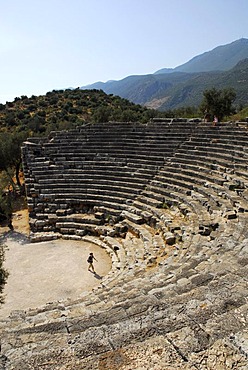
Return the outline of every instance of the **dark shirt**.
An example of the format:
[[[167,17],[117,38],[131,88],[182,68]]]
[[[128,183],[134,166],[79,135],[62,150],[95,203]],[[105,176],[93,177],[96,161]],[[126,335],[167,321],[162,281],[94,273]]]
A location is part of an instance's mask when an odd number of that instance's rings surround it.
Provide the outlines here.
[[[88,258],[87,262],[89,263],[93,263],[93,256],[90,255]]]

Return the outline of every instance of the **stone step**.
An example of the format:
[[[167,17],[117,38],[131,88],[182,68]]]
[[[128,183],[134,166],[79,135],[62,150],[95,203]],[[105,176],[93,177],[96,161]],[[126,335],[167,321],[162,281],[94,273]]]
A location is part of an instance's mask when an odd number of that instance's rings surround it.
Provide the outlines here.
[[[144,221],[142,217],[136,214],[129,212],[125,210],[123,212],[122,210],[121,216],[127,219],[128,220],[132,221],[134,223],[138,224],[142,224]]]
[[[222,186],[225,181],[225,178],[218,173],[214,173],[214,171],[209,172],[209,169],[205,169],[204,173],[202,166],[201,168],[197,167],[193,169],[186,168],[184,169],[181,165],[178,172],[178,168],[175,172],[175,166],[174,163],[171,169],[170,166],[166,166],[166,168],[159,171],[158,175],[155,176],[155,179],[162,181],[164,177],[165,179],[169,177],[173,176],[173,178],[181,179],[190,182],[190,180],[194,183],[198,183],[202,184],[205,181],[213,182],[218,184]]]

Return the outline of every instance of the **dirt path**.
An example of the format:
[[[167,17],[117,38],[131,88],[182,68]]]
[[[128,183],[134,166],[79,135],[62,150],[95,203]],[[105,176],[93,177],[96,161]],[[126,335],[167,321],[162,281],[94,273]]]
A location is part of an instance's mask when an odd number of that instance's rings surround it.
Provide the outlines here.
[[[6,245],[4,266],[10,274],[4,289],[3,295],[5,299],[5,303],[0,308],[0,318],[7,317],[12,310],[25,310],[38,307],[50,302],[68,299],[66,298],[77,299],[84,291],[89,291],[94,287],[100,284],[102,277],[106,275],[111,268],[111,260],[105,250],[93,244],[80,241],[66,240],[60,240],[38,243],[29,243],[26,237],[28,230],[25,210],[14,216],[14,232],[6,234],[5,243]],[[96,275],[88,271],[87,259],[89,252],[93,252],[98,262],[94,263]],[[6,233],[7,229],[0,228],[0,233]]]

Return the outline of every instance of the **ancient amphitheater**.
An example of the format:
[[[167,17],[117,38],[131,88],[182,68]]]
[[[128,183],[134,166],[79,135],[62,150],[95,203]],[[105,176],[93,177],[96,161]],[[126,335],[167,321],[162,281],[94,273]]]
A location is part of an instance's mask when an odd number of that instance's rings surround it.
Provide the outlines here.
[[[112,258],[112,269],[96,289],[77,300],[53,303],[37,309],[16,313],[1,323],[1,349],[0,368],[6,370],[51,369],[150,370],[194,369],[198,370],[248,369],[248,304],[247,300],[248,228],[248,128],[246,124],[222,123],[215,127],[203,122],[180,122],[171,120],[146,123],[99,123],[64,132],[52,132],[47,139],[32,138],[23,145],[23,157],[32,241],[49,240],[59,238],[85,240],[105,248]]]

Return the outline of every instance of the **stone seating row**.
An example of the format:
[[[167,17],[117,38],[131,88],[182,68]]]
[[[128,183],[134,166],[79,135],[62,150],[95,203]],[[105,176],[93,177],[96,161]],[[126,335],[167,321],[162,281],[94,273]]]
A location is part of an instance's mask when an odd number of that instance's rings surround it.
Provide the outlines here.
[[[193,164],[191,163],[199,164],[199,166],[203,166],[202,165],[206,160],[215,165],[220,165],[218,166],[226,167],[230,170],[234,169],[234,170],[238,169],[245,170],[246,168],[246,161],[241,159],[237,162],[236,162],[233,157],[230,162],[227,155],[226,158],[219,158],[219,156],[211,156],[197,155],[197,153],[191,154],[192,153],[185,154],[184,152],[182,153],[177,153],[175,154],[175,158],[176,160],[186,164]]]
[[[211,192],[216,195],[217,199],[220,196],[231,201],[237,196],[235,190],[241,191],[244,186],[244,181],[241,185],[236,182],[226,181],[224,179],[213,177],[208,176],[204,179],[197,179],[197,176],[192,177],[192,182],[188,175],[184,175],[183,171],[178,175],[174,175],[174,178],[172,178],[173,173],[167,172],[162,174],[164,176],[156,176],[154,180],[150,183],[149,188],[152,186],[155,187],[165,187],[165,192],[169,185],[179,187],[182,191],[184,188],[186,192],[192,190],[196,191],[201,194],[205,194],[210,195]],[[221,202],[226,204],[225,200],[222,199]],[[163,193],[163,190],[160,192]],[[237,179],[234,180],[237,181]]]
[[[227,213],[227,217],[236,217],[235,211],[234,213],[229,213],[229,212],[232,208],[232,207],[231,203],[225,201],[227,200],[222,200],[213,192],[212,196],[215,201],[218,205],[217,210],[223,214]],[[161,191],[157,191],[158,195],[157,198],[156,197],[155,188],[153,188],[153,192],[150,192],[151,197],[156,199],[157,199],[157,203],[155,201],[155,205],[157,206],[162,203],[161,195]],[[208,206],[208,211],[210,206],[209,197],[210,189],[207,189],[204,193],[205,197],[200,199],[203,205],[204,204]],[[175,188],[173,188],[174,193],[173,193],[169,190],[167,194],[167,199],[171,199],[172,193],[175,198],[176,193],[175,192]],[[149,204],[149,194],[146,192],[145,200],[146,204]],[[125,208],[125,204],[123,208],[119,203],[119,207],[117,204],[117,208],[119,208],[119,212],[121,212],[121,209]],[[112,203],[109,200],[109,205],[110,203],[112,208],[113,206],[113,202],[115,198],[111,199]],[[69,202],[73,199],[67,199],[66,204],[71,203]],[[40,222],[41,227],[45,225],[45,223]],[[181,191],[181,189],[179,186],[178,191],[179,195]],[[150,204],[154,205],[154,202],[150,202]],[[96,203],[94,200],[93,202],[94,206]],[[58,202],[57,198],[54,203]],[[87,201],[91,200],[88,197]],[[198,195],[199,193],[199,188],[197,193]],[[195,198],[195,196],[193,193],[193,197]],[[103,197],[100,197],[102,201]],[[196,198],[199,200],[199,197]],[[225,207],[223,208],[224,203]],[[120,198],[120,202],[121,204],[121,200]],[[164,192],[163,195],[165,195]],[[178,198],[178,193],[177,195]],[[245,210],[247,209],[246,207]],[[100,202],[101,205],[101,201]]]
[[[56,172],[59,174],[59,171]],[[184,159],[185,161],[185,158]]]
[[[36,188],[38,188],[42,185],[48,188],[52,186],[54,181],[54,186],[59,187],[65,186],[72,187],[83,184],[92,184],[93,179],[97,184],[110,185],[118,185],[129,188],[137,188],[142,182],[143,177],[140,175],[136,177],[130,175],[130,171],[125,172],[114,170],[106,174],[106,170],[100,169],[102,170],[88,169],[82,173],[73,171],[72,173],[69,169],[68,173],[58,176],[54,177],[53,179],[49,178],[43,178],[39,179],[39,183],[32,185]]]
[[[119,148],[124,147],[131,149],[137,146],[142,148],[146,143],[151,149],[155,147],[156,142],[157,146],[166,147],[166,145],[177,145],[182,142],[187,138],[187,134],[177,134],[160,135],[146,135],[144,132],[144,135],[138,134],[135,136],[126,137],[122,137],[118,135],[112,137],[108,134],[106,134],[106,138],[102,135],[98,137],[90,137],[86,139],[82,138],[81,141],[84,141],[84,145],[82,149],[91,149],[104,147],[108,150],[117,147],[119,143]],[[78,136],[74,139],[70,138],[63,140],[42,143],[44,153],[53,153],[57,150],[63,151],[62,147],[67,148],[76,149],[77,145],[80,141],[80,139]]]
[[[87,148],[83,148],[79,151],[72,151],[71,147],[67,151],[65,147],[63,151],[54,150],[54,155],[52,152],[50,155],[50,161],[58,162],[60,160],[69,160],[67,159],[76,160],[86,160],[89,158],[93,159],[96,155],[100,156],[101,155],[107,157],[112,156],[112,158],[125,157],[130,158],[140,158],[142,159],[145,154],[149,154],[155,160],[171,153],[176,146],[169,145],[165,147],[160,147],[156,146],[155,148],[151,148],[147,147],[137,149],[129,149],[125,147],[121,148],[120,147],[116,148],[108,148],[107,150],[102,146],[98,150],[94,145],[94,149]]]
[[[248,145],[247,144],[247,132],[237,134],[239,133],[232,132],[228,133],[218,132],[217,134],[212,132],[209,130],[207,134],[205,134],[199,130],[195,134],[191,136],[188,142],[193,144],[194,142],[196,143],[197,141],[201,142],[205,142],[205,146],[208,142],[209,145],[213,144],[219,144],[219,146],[221,141],[224,144],[229,145],[232,143],[236,146]]]
[[[188,136],[188,131],[182,132],[156,132],[150,133],[146,132],[136,133],[130,133],[126,135],[112,134],[109,131],[104,132],[100,132],[94,135],[87,135],[87,136],[78,134],[68,137],[61,134],[60,138],[55,136],[52,140],[41,139],[40,143],[34,142],[33,144],[42,144],[44,152],[52,152],[56,149],[61,149],[61,145],[68,147],[76,148],[79,141],[83,141],[86,148],[101,144],[106,147],[110,146],[114,147],[118,145],[118,142],[122,146],[126,145],[127,147],[131,148],[136,145],[141,146],[147,143],[148,146],[153,147],[155,142],[159,145],[163,145],[167,143],[171,143],[172,144],[176,142],[179,143],[185,140]]]
[[[78,134],[83,134],[87,132],[93,133],[94,135],[99,132],[103,131],[104,132],[109,131],[109,133],[121,132],[121,131],[125,133],[130,132],[134,133],[137,131],[144,131],[148,132],[150,131],[153,133],[157,128],[159,132],[169,130],[176,132],[177,130],[181,132],[183,129],[188,131],[196,128],[198,124],[193,123],[189,123],[191,124],[173,121],[173,125],[166,121],[160,123],[158,122],[139,123],[139,122],[133,123],[135,122],[113,122],[115,123],[109,122],[103,123],[85,124],[82,126],[75,129],[72,129],[68,131],[62,131],[62,134],[68,136]],[[52,131],[49,136],[49,138],[53,138],[61,135],[61,131]],[[204,126],[208,127],[208,123]]]
[[[43,193],[44,189],[42,184],[38,185],[34,185],[34,189],[42,189],[42,193],[39,194],[46,197],[46,194],[72,194],[76,193],[80,194],[84,194],[99,193],[117,195],[120,193],[120,196],[127,197],[129,194],[133,196],[137,195],[140,191],[139,187],[138,187],[137,183],[126,182],[122,182],[118,181],[114,182],[98,179],[94,186],[94,189],[91,188],[92,181],[89,180],[94,180],[94,178],[90,179],[89,177],[88,181],[83,180],[79,182],[73,183],[64,181],[59,184],[55,183],[53,187],[51,183],[46,185],[46,190],[45,188],[46,193]]]

